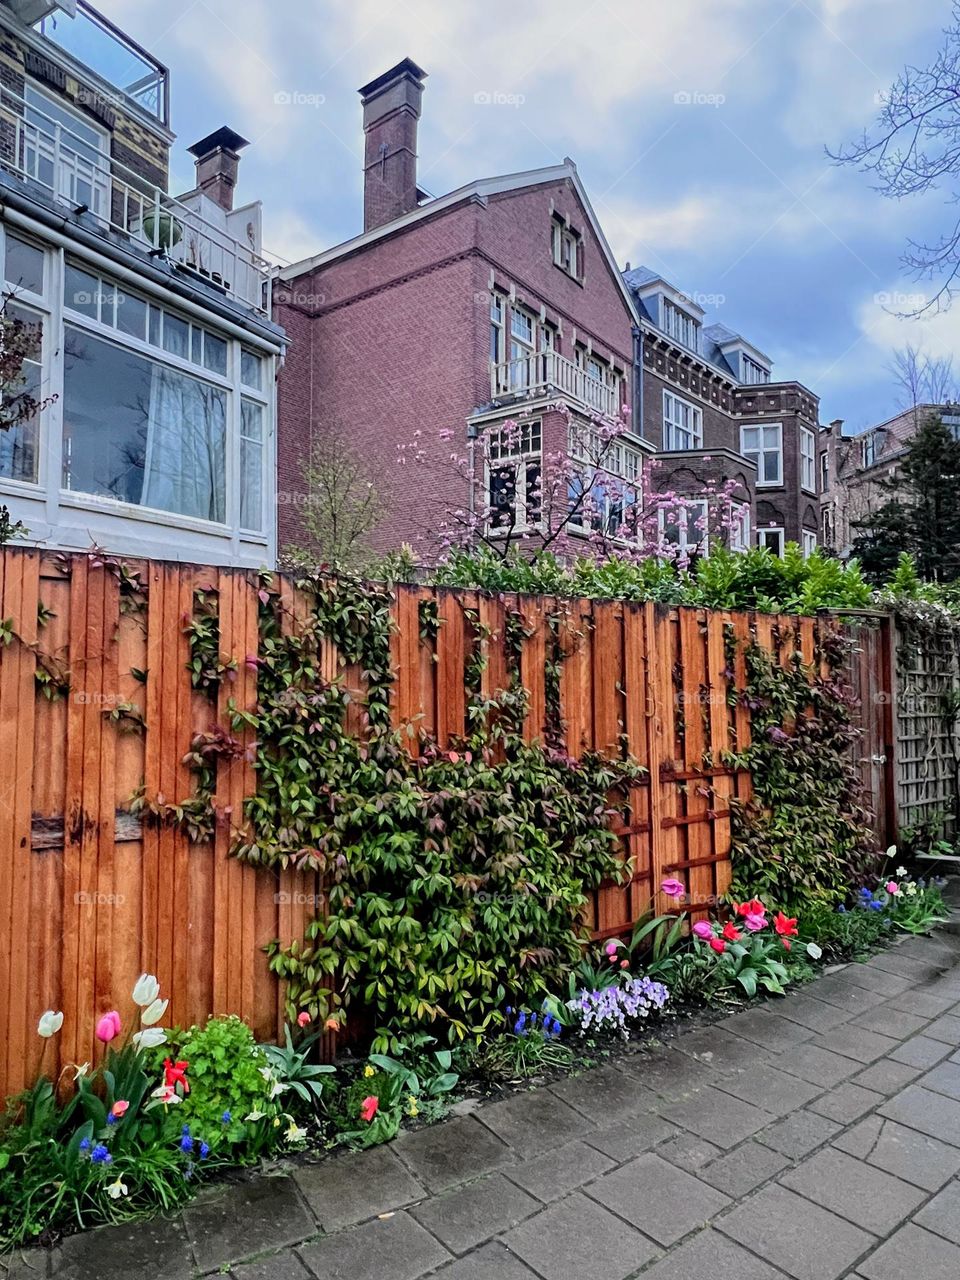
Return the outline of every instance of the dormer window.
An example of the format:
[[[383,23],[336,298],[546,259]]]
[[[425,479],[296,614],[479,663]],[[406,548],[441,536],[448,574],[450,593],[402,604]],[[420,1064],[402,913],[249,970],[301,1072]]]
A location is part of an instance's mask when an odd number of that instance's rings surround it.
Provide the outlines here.
[[[748,385],[766,384],[770,382],[770,371],[744,353],[741,357],[742,367],[742,383]]]
[[[861,446],[862,452],[862,466],[865,468],[871,468],[877,461],[877,432],[870,432],[863,438]]]
[[[671,301],[663,298],[663,327],[665,332],[681,345],[695,352],[699,352],[699,334],[700,326],[694,318]]]
[[[582,238],[561,219],[554,217],[552,232],[552,247],[554,264],[574,279],[581,280],[583,275],[582,256]]]

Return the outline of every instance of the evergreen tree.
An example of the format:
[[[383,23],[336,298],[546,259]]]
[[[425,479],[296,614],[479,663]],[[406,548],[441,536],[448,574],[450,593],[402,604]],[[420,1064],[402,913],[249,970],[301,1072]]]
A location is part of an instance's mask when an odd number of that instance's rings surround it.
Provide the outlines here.
[[[854,525],[859,531],[853,550],[869,580],[882,584],[895,569],[901,552],[912,556],[922,579],[946,583],[960,578],[960,442],[938,416],[929,416],[907,444],[905,454],[892,474],[876,481],[886,498],[878,509]]]

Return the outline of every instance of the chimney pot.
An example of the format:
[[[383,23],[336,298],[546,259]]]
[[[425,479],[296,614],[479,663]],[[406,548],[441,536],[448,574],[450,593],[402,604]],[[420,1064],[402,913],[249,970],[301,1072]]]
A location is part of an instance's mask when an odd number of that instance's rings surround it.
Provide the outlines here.
[[[250,143],[226,125],[199,141],[187,150],[195,157],[196,169],[196,188],[228,212],[232,211],[239,164],[239,152]]]
[[[417,208],[421,194],[417,184],[417,131],[426,73],[408,57],[397,65],[360,88],[365,138],[364,181],[364,231],[371,230],[406,214]]]

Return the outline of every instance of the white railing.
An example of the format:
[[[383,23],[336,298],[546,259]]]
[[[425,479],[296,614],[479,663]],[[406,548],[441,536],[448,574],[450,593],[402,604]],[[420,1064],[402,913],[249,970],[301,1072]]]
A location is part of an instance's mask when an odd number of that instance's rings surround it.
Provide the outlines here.
[[[98,151],[92,143],[5,88],[0,88],[0,167],[41,185],[66,205],[76,210],[84,208],[106,229],[119,232],[135,244],[174,263],[221,289],[225,294],[263,313],[268,306],[269,264],[260,255],[196,211],[152,184],[134,171]]]
[[[561,392],[589,410],[601,416],[619,420],[621,408],[621,390],[618,382],[613,384],[602,381],[577,364],[552,350],[545,350],[510,361],[498,363],[491,361],[491,394],[494,399],[509,395],[519,396],[553,392]]]

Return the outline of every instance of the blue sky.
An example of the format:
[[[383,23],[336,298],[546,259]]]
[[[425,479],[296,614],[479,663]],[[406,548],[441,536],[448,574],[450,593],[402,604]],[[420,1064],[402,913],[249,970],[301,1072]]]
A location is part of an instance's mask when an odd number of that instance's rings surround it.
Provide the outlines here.
[[[619,262],[653,266],[686,291],[704,295],[709,317],[735,328],[774,359],[776,376],[799,378],[821,396],[821,421],[841,417],[856,431],[895,412],[899,394],[887,369],[892,351],[910,342],[937,356],[954,351],[960,339],[960,307],[927,322],[903,321],[889,312],[925,287],[903,275],[898,261],[907,235],[928,235],[948,215],[942,193],[899,204],[879,198],[863,175],[831,165],[823,149],[851,139],[874,118],[877,98],[905,62],[923,63],[934,53],[950,10],[949,0],[611,0],[191,0],[100,0],[100,9],[171,67],[176,186],[191,186],[192,164],[184,149],[213,128],[227,123],[252,141],[242,161],[240,197],[264,199],[265,245],[278,259],[292,260],[330,247],[361,229],[362,138],[357,87],[408,54],[429,72],[419,144],[421,184],[436,195],[476,178],[575,159]]]

